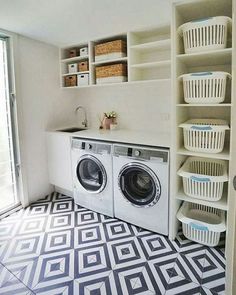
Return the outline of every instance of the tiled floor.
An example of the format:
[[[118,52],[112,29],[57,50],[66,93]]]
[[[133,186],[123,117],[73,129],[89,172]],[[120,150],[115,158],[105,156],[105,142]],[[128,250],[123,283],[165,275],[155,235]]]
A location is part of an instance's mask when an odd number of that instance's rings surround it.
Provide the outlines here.
[[[224,294],[225,259],[222,249],[208,248],[186,240],[180,232],[175,242],[169,241],[166,237],[152,233],[121,221],[104,216],[75,205],[72,199],[62,195],[55,193],[32,205],[26,209],[4,219],[0,223],[0,294],[40,294],[44,295],[87,294],[95,295],[118,294],[164,294],[168,295],[181,294]]]

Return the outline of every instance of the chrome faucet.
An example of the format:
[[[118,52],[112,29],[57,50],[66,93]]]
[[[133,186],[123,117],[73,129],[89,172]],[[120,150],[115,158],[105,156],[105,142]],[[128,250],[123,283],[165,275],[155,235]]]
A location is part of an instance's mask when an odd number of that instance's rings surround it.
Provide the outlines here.
[[[86,111],[84,107],[83,106],[79,106],[75,109],[75,113],[76,113],[81,109],[84,113],[84,121],[82,121],[82,125],[86,128],[87,128],[88,124]]]

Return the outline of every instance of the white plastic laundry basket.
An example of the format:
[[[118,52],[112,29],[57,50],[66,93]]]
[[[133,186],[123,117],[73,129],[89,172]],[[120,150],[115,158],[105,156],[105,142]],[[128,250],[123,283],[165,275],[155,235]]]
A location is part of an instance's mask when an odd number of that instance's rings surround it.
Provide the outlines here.
[[[229,129],[228,123],[226,121],[218,119],[193,119],[179,125],[179,127],[183,128],[184,142],[184,147],[188,150],[198,152],[214,153],[218,153],[222,151],[224,147],[225,135],[225,131]]]
[[[227,162],[222,160],[202,158],[200,157],[189,157],[184,164],[178,171],[178,175],[182,177],[183,183],[184,193],[189,196],[195,198],[211,201],[217,201],[221,199],[223,192],[224,183],[228,181]]]
[[[232,21],[231,18],[224,16],[218,16],[216,17],[212,17],[196,20],[186,23],[182,25],[178,28],[178,33],[183,37],[185,53],[190,53],[208,50],[222,49],[226,48],[227,42],[227,34],[231,26]]]
[[[225,98],[226,90],[227,77],[231,78],[231,75],[229,73],[220,71],[216,71],[212,72],[203,72],[184,74],[178,78],[183,80],[184,99],[186,103],[190,103],[201,104],[208,103],[210,104],[223,102]]]
[[[218,245],[220,238],[220,234],[226,230],[225,216],[225,212],[219,209],[218,209],[203,205],[184,202],[182,206],[179,210],[177,214],[177,218],[182,222],[183,228],[183,234],[189,239],[202,244],[213,247]]]

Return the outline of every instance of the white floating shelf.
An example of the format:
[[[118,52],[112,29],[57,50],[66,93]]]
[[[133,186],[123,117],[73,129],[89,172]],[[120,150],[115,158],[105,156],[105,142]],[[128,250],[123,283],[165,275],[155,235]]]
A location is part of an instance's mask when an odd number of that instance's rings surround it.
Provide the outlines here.
[[[171,43],[171,39],[163,39],[165,40],[161,40],[150,42],[144,43],[131,46],[130,48],[134,50],[141,51],[157,49],[157,50],[169,48],[170,50]]]
[[[226,49],[210,51],[203,52],[197,53],[185,54],[181,54],[177,55],[177,59],[185,64],[185,65],[190,66],[197,66],[195,67],[207,65],[208,66],[226,64],[231,64],[232,58],[232,48],[226,48]]]
[[[213,104],[189,104],[186,103],[182,104],[178,104],[175,106],[180,107],[231,107],[232,105],[231,103],[227,103]]]
[[[94,62],[92,62],[92,65],[102,65],[109,64],[115,62],[125,62],[127,61],[127,57],[123,57],[121,58],[111,59],[102,61]]]
[[[68,76],[72,75],[85,74],[89,74],[89,71],[80,71],[82,72],[68,73],[61,75],[64,76]]]
[[[226,211],[228,210],[227,198],[227,194],[225,192],[222,197],[219,201],[213,202],[203,200],[195,198],[190,197],[186,195],[182,189],[178,192],[178,193],[176,197],[179,200],[190,202],[194,203],[208,206],[219,209]]]
[[[83,55],[85,56],[78,56],[70,58],[62,59],[61,62],[64,63],[76,62],[77,61],[88,59],[90,57],[87,55]]]
[[[153,62],[145,63],[135,64],[131,65],[131,68],[140,68],[138,69],[153,68],[167,66],[171,65],[171,60],[162,60],[164,61]]]
[[[193,152],[188,150],[183,147],[177,150],[177,154],[181,155],[192,156],[208,158],[213,158],[218,159],[229,160],[230,158],[229,150],[228,148],[224,148],[224,150],[220,153],[209,153]]]

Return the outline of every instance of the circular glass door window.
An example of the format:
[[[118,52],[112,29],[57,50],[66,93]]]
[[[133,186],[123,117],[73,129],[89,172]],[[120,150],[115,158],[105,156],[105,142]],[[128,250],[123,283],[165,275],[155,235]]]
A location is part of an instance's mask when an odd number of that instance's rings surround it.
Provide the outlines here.
[[[92,193],[98,193],[102,191],[105,187],[107,180],[106,172],[104,167],[100,161],[96,158],[90,155],[83,155],[85,156],[81,157],[78,163],[76,171],[77,177],[78,180],[85,190],[86,190]]]
[[[121,190],[124,197],[131,203],[135,206],[142,207],[147,207],[152,206],[157,203],[160,197],[161,193],[161,188],[160,183],[158,178],[152,170],[148,167],[144,165],[137,163],[132,163],[124,166],[119,175],[119,186]]]

